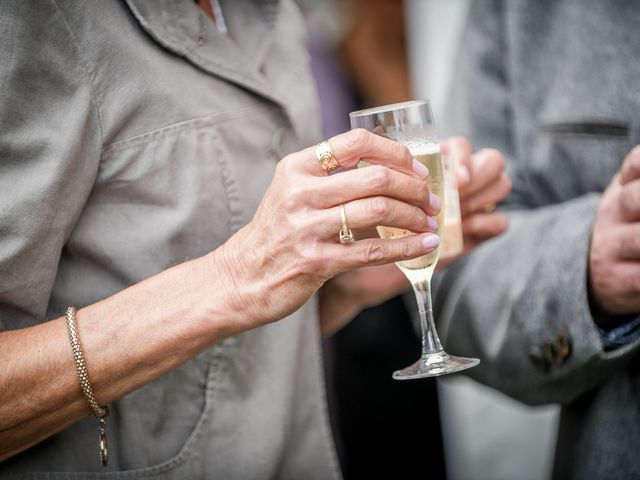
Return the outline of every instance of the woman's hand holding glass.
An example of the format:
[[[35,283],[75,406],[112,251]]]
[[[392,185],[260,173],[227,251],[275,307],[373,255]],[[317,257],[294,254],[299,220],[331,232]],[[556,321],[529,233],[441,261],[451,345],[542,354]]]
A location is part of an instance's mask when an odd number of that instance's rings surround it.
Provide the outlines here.
[[[430,193],[425,182],[426,169],[414,159],[405,146],[363,130],[354,130],[329,139],[336,158],[345,170],[329,175],[323,170],[312,147],[285,157],[278,165],[273,179],[252,221],[211,254],[212,270],[218,276],[223,275],[229,311],[236,312],[237,329],[244,330],[280,319],[299,308],[326,281],[339,273],[364,266],[385,264],[418,257],[435,249],[440,241],[432,232],[437,228],[433,218],[439,211],[439,200]],[[374,231],[376,226],[381,224],[415,231],[417,235],[388,240],[372,237],[363,238],[359,232],[354,243],[340,244],[337,237],[341,227],[340,204],[344,204],[349,227],[355,232]],[[361,160],[374,164],[370,169],[354,169]]]
[[[463,254],[451,257],[442,256],[436,268],[437,271],[447,266],[485,241],[504,233],[508,227],[508,217],[503,213],[492,209],[505,199],[511,189],[511,182],[505,171],[506,162],[504,157],[499,151],[491,149],[483,149],[474,153],[469,141],[462,137],[453,137],[440,142],[442,153],[455,157],[458,168],[456,177],[460,194],[460,206],[462,217],[462,230],[464,241]],[[343,326],[361,310],[381,303],[400,294],[404,294],[411,288],[405,276],[393,263],[381,266],[367,267],[350,271],[337,276],[325,285],[324,289],[331,292],[331,305],[321,305],[321,315],[325,309],[328,315],[322,315],[324,334],[331,334]],[[371,235],[378,235],[375,231]]]

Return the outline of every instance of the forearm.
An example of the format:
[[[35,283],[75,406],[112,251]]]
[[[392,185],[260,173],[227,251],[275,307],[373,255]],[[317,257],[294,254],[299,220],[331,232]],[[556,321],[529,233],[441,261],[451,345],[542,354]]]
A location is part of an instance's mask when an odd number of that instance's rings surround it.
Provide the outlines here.
[[[362,310],[362,306],[350,295],[332,279],[323,286],[319,291],[319,313],[321,333],[324,338],[330,337],[346,325]]]
[[[188,360],[212,345],[237,332],[242,324],[236,317],[239,313],[230,309],[220,277],[210,273],[216,265],[210,255],[172,268],[99,302],[80,309],[75,319],[95,396],[102,405],[108,404],[158,377]],[[64,317],[25,329],[0,333],[0,457],[1,461],[64,429],[91,412],[80,390]]]

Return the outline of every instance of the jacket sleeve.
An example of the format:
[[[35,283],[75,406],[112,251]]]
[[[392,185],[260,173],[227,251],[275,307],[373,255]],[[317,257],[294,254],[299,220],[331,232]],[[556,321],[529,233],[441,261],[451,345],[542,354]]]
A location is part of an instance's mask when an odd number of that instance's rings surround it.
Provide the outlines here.
[[[28,2],[10,0],[0,4],[0,331],[34,324],[44,319],[61,252],[91,190],[97,173],[101,148],[101,135],[97,108],[94,104],[88,66],[81,61],[76,42],[60,12],[52,1]]]
[[[587,267],[591,229],[600,197],[599,193],[590,193],[562,203],[543,206],[531,192],[521,166],[527,159],[520,156],[513,139],[509,76],[505,65],[510,54],[503,38],[505,30],[502,2],[493,0],[475,0],[472,5],[453,84],[447,126],[448,133],[462,134],[470,138],[475,148],[492,147],[502,150],[508,158],[508,171],[514,183],[513,192],[502,207],[510,215],[510,227],[507,233],[486,243],[439,275],[435,283],[435,308],[449,353],[479,357],[482,362],[479,367],[469,370],[469,375],[522,401],[533,404],[553,402],[566,403],[608,378],[615,370],[622,369],[639,345],[635,342],[605,354],[600,336],[591,317],[587,294]]]

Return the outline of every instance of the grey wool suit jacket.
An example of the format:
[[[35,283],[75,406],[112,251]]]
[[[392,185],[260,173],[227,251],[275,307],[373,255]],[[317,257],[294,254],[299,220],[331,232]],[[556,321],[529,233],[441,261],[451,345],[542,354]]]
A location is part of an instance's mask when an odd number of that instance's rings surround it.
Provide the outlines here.
[[[505,152],[514,188],[503,209],[510,211],[510,228],[506,234],[485,244],[441,275],[436,294],[436,307],[450,353],[480,356],[482,365],[468,372],[471,376],[531,405],[558,401],[563,405],[554,476],[579,479],[640,478],[640,361],[637,341],[606,352],[592,318],[587,291],[588,252],[592,225],[601,195],[631,148],[640,141],[640,2],[623,0],[605,2],[597,0],[476,0],[472,5],[452,89],[446,133],[468,135],[476,148],[493,147]]]

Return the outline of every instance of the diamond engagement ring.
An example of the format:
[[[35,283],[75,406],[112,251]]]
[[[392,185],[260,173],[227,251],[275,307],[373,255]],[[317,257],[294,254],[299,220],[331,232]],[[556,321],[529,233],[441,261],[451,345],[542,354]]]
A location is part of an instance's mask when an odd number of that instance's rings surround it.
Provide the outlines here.
[[[345,210],[345,205],[340,203],[340,208],[342,228],[339,233],[339,240],[341,244],[353,243],[354,237],[351,230],[349,228],[347,222]]]

